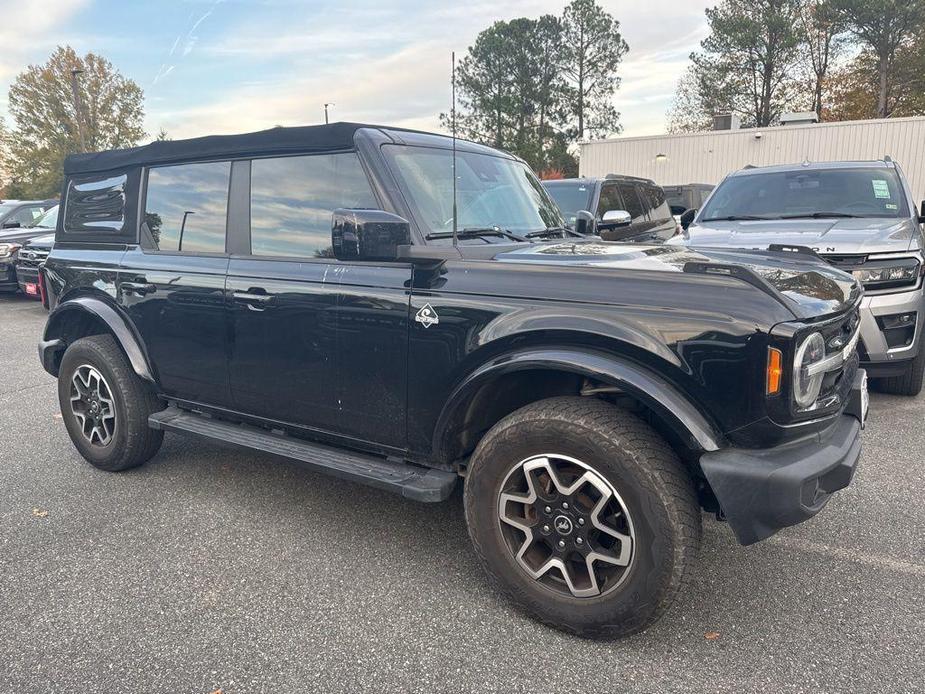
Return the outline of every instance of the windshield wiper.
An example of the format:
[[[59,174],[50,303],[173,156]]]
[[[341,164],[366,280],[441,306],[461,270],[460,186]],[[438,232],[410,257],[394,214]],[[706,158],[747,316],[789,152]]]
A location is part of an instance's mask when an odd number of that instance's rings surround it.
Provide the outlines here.
[[[524,236],[528,239],[535,238],[548,238],[554,236],[558,238],[565,238],[570,236],[583,238],[583,235],[570,228],[569,227],[558,227],[551,227],[528,233]]]
[[[753,221],[775,219],[771,217],[748,215],[729,215],[727,216],[706,218],[702,220],[702,222],[718,221]]]
[[[501,228],[497,227],[488,227],[482,228],[474,227],[470,228],[459,229],[456,233],[457,238],[479,238],[489,236],[494,236],[507,238],[519,242],[527,242],[528,239]],[[425,240],[431,240],[453,238],[454,235],[452,231],[447,231],[443,232],[431,232],[425,236]]]
[[[779,219],[821,218],[858,218],[863,216],[849,213],[835,212],[815,212],[811,213],[804,213],[788,215],[782,215]]]

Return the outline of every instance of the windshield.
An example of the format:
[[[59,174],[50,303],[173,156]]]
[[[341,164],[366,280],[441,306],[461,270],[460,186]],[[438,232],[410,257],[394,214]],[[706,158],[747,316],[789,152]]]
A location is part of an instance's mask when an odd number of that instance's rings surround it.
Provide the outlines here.
[[[574,226],[578,211],[591,209],[591,197],[594,185],[583,181],[569,181],[567,182],[547,182],[543,184],[547,191],[556,203],[565,219],[570,225]]]
[[[908,215],[907,206],[898,177],[893,169],[868,167],[785,171],[781,172],[755,173],[727,178],[719,187],[703,209],[698,221],[705,222],[734,218],[743,219],[771,219],[813,217],[875,217],[894,218]]]
[[[40,217],[36,221],[32,226],[36,228],[48,228],[52,229],[56,228],[59,205],[55,205],[49,209]]]
[[[457,226],[459,230],[477,230],[497,228],[504,231],[522,234],[563,226],[563,221],[558,210],[530,169],[521,162],[503,157],[469,152],[457,152]],[[403,190],[425,228],[424,234],[440,234],[453,231],[453,154],[452,150],[400,145],[387,145],[383,149],[393,170],[403,184]],[[506,236],[481,237],[475,242],[506,241]]]

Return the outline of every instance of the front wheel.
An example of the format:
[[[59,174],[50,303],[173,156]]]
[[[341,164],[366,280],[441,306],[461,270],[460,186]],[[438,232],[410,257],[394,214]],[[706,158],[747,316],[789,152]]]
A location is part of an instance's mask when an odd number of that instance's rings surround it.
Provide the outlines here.
[[[690,477],[673,452],[655,431],[636,417],[602,401],[567,396],[533,403],[504,418],[486,434],[472,457],[465,488],[465,513],[474,548],[487,572],[516,603],[543,622],[586,637],[620,637],[639,631],[656,621],[672,603],[689,576],[699,546],[700,513]]]

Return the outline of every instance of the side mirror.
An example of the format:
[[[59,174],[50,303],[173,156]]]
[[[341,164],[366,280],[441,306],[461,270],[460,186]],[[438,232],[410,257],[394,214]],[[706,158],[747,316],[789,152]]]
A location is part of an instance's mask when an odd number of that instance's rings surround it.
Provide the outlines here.
[[[925,223],[925,201],[922,201],[921,206],[920,204],[919,218],[919,222],[921,223]]]
[[[2,228],[6,229],[13,228],[19,228],[21,227],[21,223],[17,221],[13,221],[9,222],[6,222],[2,224]]]
[[[596,221],[594,216],[591,212],[584,210],[580,210],[576,213],[575,224],[575,231],[582,235],[592,235],[596,234]]]
[[[670,205],[670,208],[672,215],[679,216],[683,214],[687,209],[682,205]]]
[[[398,257],[398,247],[411,244],[410,223],[401,217],[381,210],[357,209],[341,209],[334,209],[332,223],[332,244],[334,257],[341,260],[395,261]]]
[[[680,222],[681,226],[684,230],[688,229],[691,224],[694,220],[697,214],[698,210],[693,208],[684,212],[680,217]]]
[[[630,225],[632,221],[632,217],[627,211],[621,210],[609,210],[603,214],[600,226],[608,228],[616,228]]]

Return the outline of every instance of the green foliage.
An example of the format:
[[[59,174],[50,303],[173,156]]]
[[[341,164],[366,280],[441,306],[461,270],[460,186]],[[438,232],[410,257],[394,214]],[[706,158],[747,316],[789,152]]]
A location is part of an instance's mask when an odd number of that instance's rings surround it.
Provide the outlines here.
[[[592,0],[573,0],[560,18],[547,14],[537,19],[522,18],[497,22],[480,33],[457,68],[457,88],[458,92],[457,131],[462,136],[510,151],[522,157],[536,170],[553,169],[577,173],[577,162],[570,150],[574,143],[589,134],[596,137],[619,132],[619,115],[612,104],[614,92],[620,84],[615,71],[627,49],[618,30],[619,24]],[[451,125],[451,114],[441,114],[441,122],[448,130]]]
[[[142,125],[143,113],[143,93],[138,85],[118,73],[106,59],[92,53],[80,57],[71,47],[58,47],[45,64],[30,66],[16,78],[9,91],[9,110],[16,128],[10,139],[8,172],[14,188],[24,197],[44,197],[59,194],[62,183],[63,160],[67,155],[81,151],[81,129],[87,152],[136,145],[145,135]],[[72,70],[82,71],[77,78],[79,109],[72,88]]]

